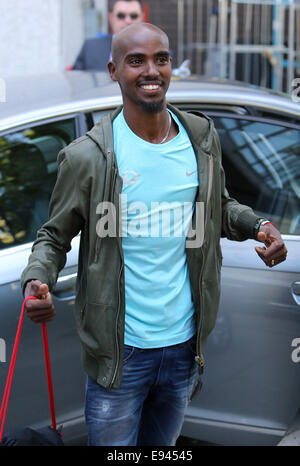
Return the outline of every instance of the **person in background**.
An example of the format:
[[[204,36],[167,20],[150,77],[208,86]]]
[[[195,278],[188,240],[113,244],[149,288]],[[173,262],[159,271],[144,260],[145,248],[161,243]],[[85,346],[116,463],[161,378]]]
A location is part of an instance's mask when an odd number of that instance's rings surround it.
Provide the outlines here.
[[[111,57],[111,51],[112,39],[114,35],[130,24],[142,22],[144,18],[141,1],[139,0],[115,0],[112,5],[112,10],[109,12],[108,17],[111,33],[107,34],[100,34],[95,38],[85,40],[85,41],[75,62],[71,69],[76,70],[88,70],[107,71],[107,64]]]

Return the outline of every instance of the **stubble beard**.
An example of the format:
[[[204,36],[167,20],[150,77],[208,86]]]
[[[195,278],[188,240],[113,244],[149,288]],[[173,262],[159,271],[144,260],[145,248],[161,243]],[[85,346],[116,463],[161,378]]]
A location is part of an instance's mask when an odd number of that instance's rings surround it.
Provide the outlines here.
[[[149,114],[153,114],[162,112],[164,109],[164,99],[162,99],[162,100],[154,102],[148,102],[140,101],[138,102],[140,106],[143,111]]]
[[[159,101],[155,100],[151,101],[145,101],[141,99],[140,99],[136,96],[129,95],[122,87],[119,82],[123,98],[123,103],[125,100],[125,96],[127,101],[131,101],[133,103],[137,105],[146,113],[150,114],[154,114],[159,113],[163,111],[165,107],[165,97],[161,98]]]

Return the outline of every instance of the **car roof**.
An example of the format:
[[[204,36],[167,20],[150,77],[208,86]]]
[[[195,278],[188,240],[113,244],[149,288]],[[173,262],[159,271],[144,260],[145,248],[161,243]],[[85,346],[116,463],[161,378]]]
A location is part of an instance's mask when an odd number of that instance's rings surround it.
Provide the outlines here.
[[[6,102],[0,102],[0,130],[55,116],[75,113],[84,110],[95,110],[100,106],[104,108],[112,108],[122,102],[119,85],[111,80],[107,72],[93,72],[71,71],[61,73],[12,78],[8,78],[5,82],[6,86]],[[293,102],[291,96],[255,86],[239,82],[232,82],[212,78],[208,79],[204,77],[191,76],[185,79],[172,78],[167,95],[168,102],[180,104],[205,104],[243,106],[254,106],[270,112],[275,110],[296,117],[300,116],[299,103]]]

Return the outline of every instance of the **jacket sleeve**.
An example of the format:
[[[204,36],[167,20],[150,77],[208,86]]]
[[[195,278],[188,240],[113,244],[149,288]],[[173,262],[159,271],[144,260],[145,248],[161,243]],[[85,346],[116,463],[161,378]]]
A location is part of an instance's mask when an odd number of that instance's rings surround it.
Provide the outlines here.
[[[47,284],[50,291],[54,288],[59,273],[66,263],[66,254],[71,250],[71,241],[80,231],[84,223],[83,210],[80,204],[79,187],[79,183],[75,181],[76,177],[71,165],[70,159],[65,156],[65,149],[59,153],[58,160],[59,165],[57,179],[51,198],[49,208],[49,219],[37,233],[37,237],[33,245],[31,254],[29,258],[28,263],[21,276],[21,286],[23,290],[27,281],[31,279],[38,279]]]
[[[257,221],[258,217],[249,206],[241,204],[235,199],[231,198],[226,188],[225,175],[222,163],[222,152],[218,134],[215,129],[214,142],[218,156],[220,174],[222,205],[222,231],[221,235],[231,240],[240,241],[248,239],[254,239],[254,228]]]

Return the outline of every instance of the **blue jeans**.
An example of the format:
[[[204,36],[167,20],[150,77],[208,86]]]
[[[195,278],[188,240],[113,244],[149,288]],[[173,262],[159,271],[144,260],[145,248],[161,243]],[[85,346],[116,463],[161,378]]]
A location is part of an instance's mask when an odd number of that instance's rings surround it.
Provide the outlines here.
[[[85,414],[88,431],[88,444],[101,446],[144,445],[174,445],[180,433],[184,418],[184,413],[193,392],[199,381],[199,377],[195,358],[195,336],[192,339],[184,343],[162,348],[145,350],[125,345],[122,378],[120,389],[105,389],[88,376],[87,381]]]

